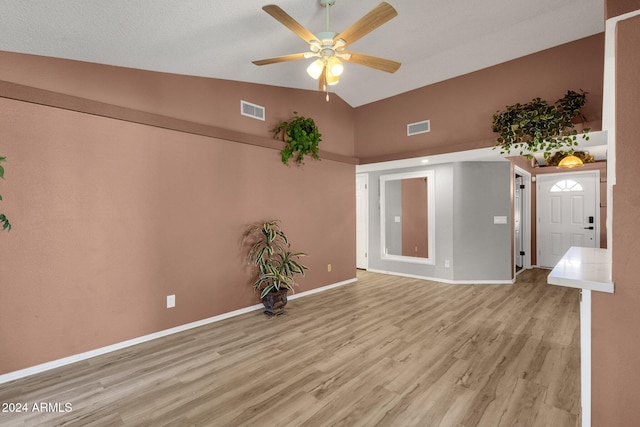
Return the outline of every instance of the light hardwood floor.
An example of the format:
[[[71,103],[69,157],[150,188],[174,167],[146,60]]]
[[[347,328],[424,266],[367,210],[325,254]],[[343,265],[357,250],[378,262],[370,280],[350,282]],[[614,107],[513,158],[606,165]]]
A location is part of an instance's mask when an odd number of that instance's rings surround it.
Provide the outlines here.
[[[363,272],[358,273],[359,282],[289,302],[287,315],[269,319],[257,311],[2,385],[0,385],[0,403],[71,403],[71,412],[43,413],[0,413],[0,426],[409,426],[577,426],[580,418],[579,295],[577,290],[546,285],[546,270],[528,270],[519,275],[516,285],[451,285]]]

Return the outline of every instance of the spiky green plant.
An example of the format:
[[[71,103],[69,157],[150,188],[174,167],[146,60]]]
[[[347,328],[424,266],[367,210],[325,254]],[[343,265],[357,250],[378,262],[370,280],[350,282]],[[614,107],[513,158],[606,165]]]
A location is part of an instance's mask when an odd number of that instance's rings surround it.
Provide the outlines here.
[[[307,254],[300,252],[293,252],[289,251],[290,244],[280,225],[278,220],[272,220],[264,223],[251,225],[245,234],[244,239],[250,246],[247,259],[250,264],[258,267],[257,277],[252,286],[261,293],[260,297],[264,298],[269,292],[285,289],[294,291],[295,277],[298,273],[304,276],[304,271],[309,268],[301,264],[298,260]]]

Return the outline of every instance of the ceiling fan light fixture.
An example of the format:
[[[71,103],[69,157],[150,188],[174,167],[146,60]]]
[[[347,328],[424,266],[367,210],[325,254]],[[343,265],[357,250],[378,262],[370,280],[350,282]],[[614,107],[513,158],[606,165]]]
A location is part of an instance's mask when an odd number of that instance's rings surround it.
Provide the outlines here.
[[[328,85],[332,86],[337,84],[339,81],[339,76],[334,75],[329,72],[329,70],[327,70],[326,80],[327,84]]]
[[[323,60],[319,59],[316,59],[315,61],[311,63],[307,69],[307,74],[308,72],[309,76],[316,80],[320,77],[324,68],[324,64]]]
[[[334,56],[330,58],[329,57],[327,65],[329,72],[332,75],[338,77],[343,74],[344,68],[344,67],[342,63],[339,59]]]
[[[309,47],[308,52],[280,56],[251,62],[259,66],[315,57],[319,58],[308,66],[307,71],[310,77],[319,81],[318,87],[320,91],[326,91],[328,86],[337,84],[344,70],[343,61],[352,62],[372,68],[391,73],[395,72],[401,66],[399,62],[353,52],[349,52],[344,49],[397,15],[397,11],[388,2],[384,1],[340,33],[330,31],[330,8],[336,0],[319,0],[320,4],[326,9],[326,31],[314,34],[294,19],[278,6],[273,4],[262,6],[263,10],[290,30],[307,43]]]

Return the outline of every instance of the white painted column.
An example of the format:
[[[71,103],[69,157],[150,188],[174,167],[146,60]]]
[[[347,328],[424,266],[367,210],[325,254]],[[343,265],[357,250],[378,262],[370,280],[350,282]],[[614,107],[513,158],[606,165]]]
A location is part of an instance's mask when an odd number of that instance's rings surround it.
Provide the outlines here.
[[[581,403],[582,427],[591,427],[591,294],[592,290],[581,289],[580,314],[581,364]]]

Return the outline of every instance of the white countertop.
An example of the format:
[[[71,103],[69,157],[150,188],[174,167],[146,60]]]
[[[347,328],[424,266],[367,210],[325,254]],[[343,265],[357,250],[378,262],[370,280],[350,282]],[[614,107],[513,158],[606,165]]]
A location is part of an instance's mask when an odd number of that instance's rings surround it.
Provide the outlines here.
[[[595,248],[571,247],[552,270],[547,279],[548,284],[571,287],[610,293],[614,293],[614,285],[611,279],[611,267],[610,254],[607,249]]]

